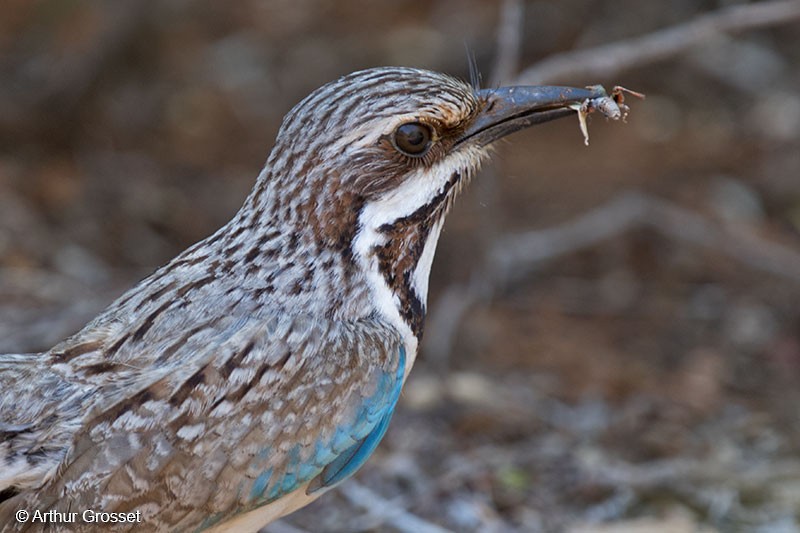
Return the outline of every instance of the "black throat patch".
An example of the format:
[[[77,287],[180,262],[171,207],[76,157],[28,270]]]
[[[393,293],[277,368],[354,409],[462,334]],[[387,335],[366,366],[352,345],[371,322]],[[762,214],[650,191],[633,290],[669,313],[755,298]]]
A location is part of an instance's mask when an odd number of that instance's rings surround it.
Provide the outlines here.
[[[412,277],[434,225],[445,215],[452,199],[451,190],[461,180],[461,173],[455,172],[435,197],[412,213],[393,222],[379,227],[378,231],[387,237],[386,243],[374,248],[379,264],[379,269],[390,288],[399,298],[401,315],[417,338],[421,340],[425,313],[425,306],[412,287]]]

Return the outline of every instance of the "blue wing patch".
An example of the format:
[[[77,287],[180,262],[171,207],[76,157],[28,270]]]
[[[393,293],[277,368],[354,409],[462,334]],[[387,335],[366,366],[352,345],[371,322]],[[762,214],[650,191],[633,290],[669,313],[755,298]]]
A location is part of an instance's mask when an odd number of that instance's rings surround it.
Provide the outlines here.
[[[368,433],[342,452],[326,465],[315,482],[308,488],[308,494],[324,488],[332,487],[352,475],[362,466],[375,450],[385,434],[387,430],[401,391],[405,369],[405,348],[401,346],[398,367],[389,391],[388,397],[371,399],[365,403],[360,414],[358,422],[371,428]],[[382,383],[380,389],[387,387],[388,383]],[[350,428],[350,434],[358,432]],[[345,428],[340,428],[337,434]],[[388,376],[383,379],[389,380]]]
[[[300,459],[300,450],[297,446],[290,451],[285,471],[279,477],[273,478],[274,471],[270,469],[257,476],[250,489],[248,501],[257,506],[277,499],[292,492],[307,482],[313,480],[307,490],[309,494],[335,485],[349,477],[361,467],[375,450],[385,434],[401,392],[406,362],[406,349],[402,345],[399,349],[399,360],[395,374],[382,375],[374,396],[364,399],[352,423],[337,428],[330,440],[316,442],[312,456],[304,460]],[[273,451],[266,446],[262,455],[267,455]]]
[[[346,450],[325,467],[321,473],[319,486],[309,492],[325,487],[330,487],[342,481],[353,474],[362,466],[375,450],[385,434],[393,413],[394,404],[384,414],[378,423],[367,436]]]

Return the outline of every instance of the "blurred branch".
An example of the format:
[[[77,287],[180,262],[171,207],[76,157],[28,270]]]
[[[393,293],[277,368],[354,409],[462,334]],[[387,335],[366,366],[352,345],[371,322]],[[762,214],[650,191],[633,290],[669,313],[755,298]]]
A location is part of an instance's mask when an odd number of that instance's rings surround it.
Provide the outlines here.
[[[588,49],[556,54],[545,59],[524,70],[516,79],[514,83],[527,85],[544,84],[580,76],[588,79],[612,77],[624,70],[666,59],[686,51],[723,33],[737,32],[791,23],[800,19],[800,0],[773,0],[728,7],[697,17],[693,20],[637,37]]]
[[[635,502],[637,496],[650,490],[670,489],[691,503],[692,507],[706,510],[712,520],[718,520],[724,516],[742,519],[757,512],[758,521],[776,510],[769,502],[774,487],[778,487],[783,483],[792,483],[800,473],[800,463],[794,460],[763,461],[755,462],[738,459],[731,460],[674,458],[638,464],[632,464],[609,457],[595,457],[590,461],[583,460],[580,468],[593,483],[615,488],[615,494],[607,501],[595,506],[591,514],[602,514],[606,507],[621,503],[626,507]],[[746,503],[747,495],[754,493],[766,495],[765,504],[758,510],[748,510],[752,502]]]
[[[489,87],[495,87],[509,82],[513,77],[519,64],[523,29],[524,4],[522,0],[505,0],[501,3],[498,26],[496,30],[496,55],[489,81]],[[494,172],[487,172],[481,181],[481,193],[478,201],[483,208],[476,211],[480,220],[479,229],[475,234],[475,241],[476,249],[485,252],[487,248],[495,239],[499,232],[498,223],[498,189],[496,177]]]
[[[353,504],[368,511],[370,515],[380,518],[381,524],[388,524],[402,533],[450,533],[450,531],[432,523],[428,522],[417,516],[410,513],[396,504],[381,497],[365,486],[351,480],[339,487],[339,492]]]
[[[755,270],[760,270],[795,283],[800,283],[800,253],[782,245],[764,240],[741,226],[727,226],[709,220],[697,213],[661,199],[640,193],[624,193],[607,204],[565,224],[550,229],[530,232],[508,237],[497,243],[490,255],[497,261],[494,270],[501,268],[508,279],[511,272],[518,273],[521,267],[564,255],[586,247],[640,225],[648,226],[673,239],[687,242],[717,251]]]
[[[683,458],[667,459],[639,464],[628,463],[605,456],[602,461],[595,458],[590,462],[584,460],[581,465],[583,469],[594,482],[630,488],[646,488],[664,486],[674,483],[685,484],[716,483],[738,488],[766,485],[775,480],[787,480],[797,479],[800,474],[800,462],[792,460],[785,460],[768,463],[751,463],[744,461],[695,460]]]
[[[552,228],[532,231],[499,239],[485,256],[482,270],[474,275],[471,282],[464,284],[453,284],[447,288],[430,314],[426,350],[437,360],[444,362],[451,351],[456,334],[465,314],[479,302],[484,302],[541,264],[586,248],[636,227],[647,226],[674,240],[686,242],[719,252],[750,268],[768,273],[794,283],[800,283],[800,253],[780,244],[767,241],[740,226],[730,227],[710,220],[697,213],[674,204],[645,194],[629,192],[623,194],[577,218]]]
[[[497,53],[492,74],[491,74],[489,86],[494,87],[499,86],[511,80],[519,64],[520,50],[522,40],[524,5],[522,0],[504,0],[501,8],[500,21],[497,31]]]
[[[469,283],[452,285],[445,290],[428,318],[426,350],[442,362],[449,353],[463,316],[478,302],[490,299],[493,293],[512,282],[511,275],[520,276],[538,262],[562,256],[622,232],[637,224],[648,224],[670,237],[717,249],[752,268],[790,279],[793,283],[800,281],[800,254],[776,244],[763,241],[754,236],[736,235],[694,213],[653,198],[637,195],[626,195],[563,226],[504,239],[487,252],[484,272],[475,274]],[[540,84],[577,76],[590,78],[610,77],[621,71],[674,56],[722,34],[790,23],[800,19],[800,0],[781,0],[727,7],[683,23],[638,37],[589,49],[554,55],[524,70],[515,80],[515,84]],[[498,56],[492,78],[492,84],[510,78],[521,38],[514,16],[521,20],[522,7],[518,2],[507,0],[503,5],[498,33]]]

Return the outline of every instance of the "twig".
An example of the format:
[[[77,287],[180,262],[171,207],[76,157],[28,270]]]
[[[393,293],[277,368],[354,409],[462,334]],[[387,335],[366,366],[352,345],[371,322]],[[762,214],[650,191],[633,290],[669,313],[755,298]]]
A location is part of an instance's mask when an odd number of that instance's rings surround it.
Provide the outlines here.
[[[425,349],[435,360],[446,361],[462,318],[476,303],[489,300],[493,295],[541,264],[588,247],[638,226],[647,226],[674,240],[683,241],[719,252],[752,269],[766,272],[794,283],[800,283],[800,253],[780,244],[767,241],[741,227],[734,228],[711,221],[699,214],[661,199],[639,193],[630,192],[623,194],[579,217],[556,227],[501,238],[486,254],[483,269],[474,276],[475,281],[465,284],[454,284],[447,288],[429,316],[429,334]]]
[[[589,463],[584,461],[581,468],[594,482],[631,488],[649,488],[678,483],[700,484],[717,483],[739,489],[773,483],[777,480],[795,480],[800,474],[800,463],[794,460],[775,461],[751,464],[744,461],[726,462],[680,458],[655,461],[641,465],[628,463],[605,456],[602,461],[596,459]]]
[[[496,244],[490,252],[490,257],[499,263],[493,269],[501,268],[504,277],[508,278],[512,272],[519,272],[521,267],[570,253],[588,246],[639,225],[646,225],[675,240],[684,241],[718,251],[755,270],[761,270],[796,283],[800,283],[800,253],[779,244],[766,241],[740,227],[733,228],[712,222],[699,214],[666,201],[645,194],[629,192],[571,222],[550,229],[528,232],[520,235],[507,237]]]
[[[743,5],[726,7],[686,22],[641,36],[583,50],[555,54],[524,70],[517,78],[516,83],[532,85],[561,81],[580,76],[585,79],[609,78],[617,75],[620,71],[672,57],[724,33],[730,33],[790,23],[800,19],[800,0],[773,0]]]
[[[339,487],[338,491],[353,504],[367,511],[372,515],[380,518],[382,523],[388,524],[403,533],[451,533],[450,531],[410,513],[404,509],[376,494],[367,487],[360,484],[352,479]]]
[[[490,87],[499,86],[511,80],[519,64],[520,50],[522,39],[524,5],[522,0],[504,0],[501,8],[499,25],[497,31],[497,48],[493,71],[490,78]]]
[[[795,480],[800,473],[800,463],[794,460],[775,460],[752,463],[739,460],[728,461],[676,458],[642,464],[631,464],[608,457],[599,458],[595,457],[591,462],[583,461],[579,468],[595,483],[610,487],[623,496],[622,503],[630,506],[637,495],[646,494],[648,490],[668,488],[691,502],[693,506],[706,510],[712,520],[730,519],[742,521],[749,515],[752,520],[763,522],[768,514],[792,512],[787,509],[791,504],[774,506],[768,500],[762,504],[756,504],[757,510],[752,509],[752,504],[742,502],[742,495],[754,492],[770,495],[772,487],[780,486],[782,482]],[[613,495],[607,502],[589,510],[594,514],[605,509],[606,504],[618,504]]]

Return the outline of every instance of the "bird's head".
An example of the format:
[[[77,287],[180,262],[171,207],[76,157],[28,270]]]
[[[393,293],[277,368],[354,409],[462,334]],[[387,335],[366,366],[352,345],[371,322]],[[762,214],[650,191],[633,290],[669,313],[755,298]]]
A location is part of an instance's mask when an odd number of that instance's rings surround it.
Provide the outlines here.
[[[417,337],[421,333],[430,267],[441,226],[453,199],[487,155],[488,146],[497,139],[525,127],[573,113],[572,108],[586,99],[599,97],[598,89],[576,89],[560,87],[512,87],[482,90],[444,74],[409,68],[378,68],[353,73],[328,84],[310,94],[285,117],[274,148],[250,201],[259,207],[255,216],[280,222],[303,234],[300,241],[319,250],[334,250],[372,285],[375,299],[388,314],[392,308]]]

